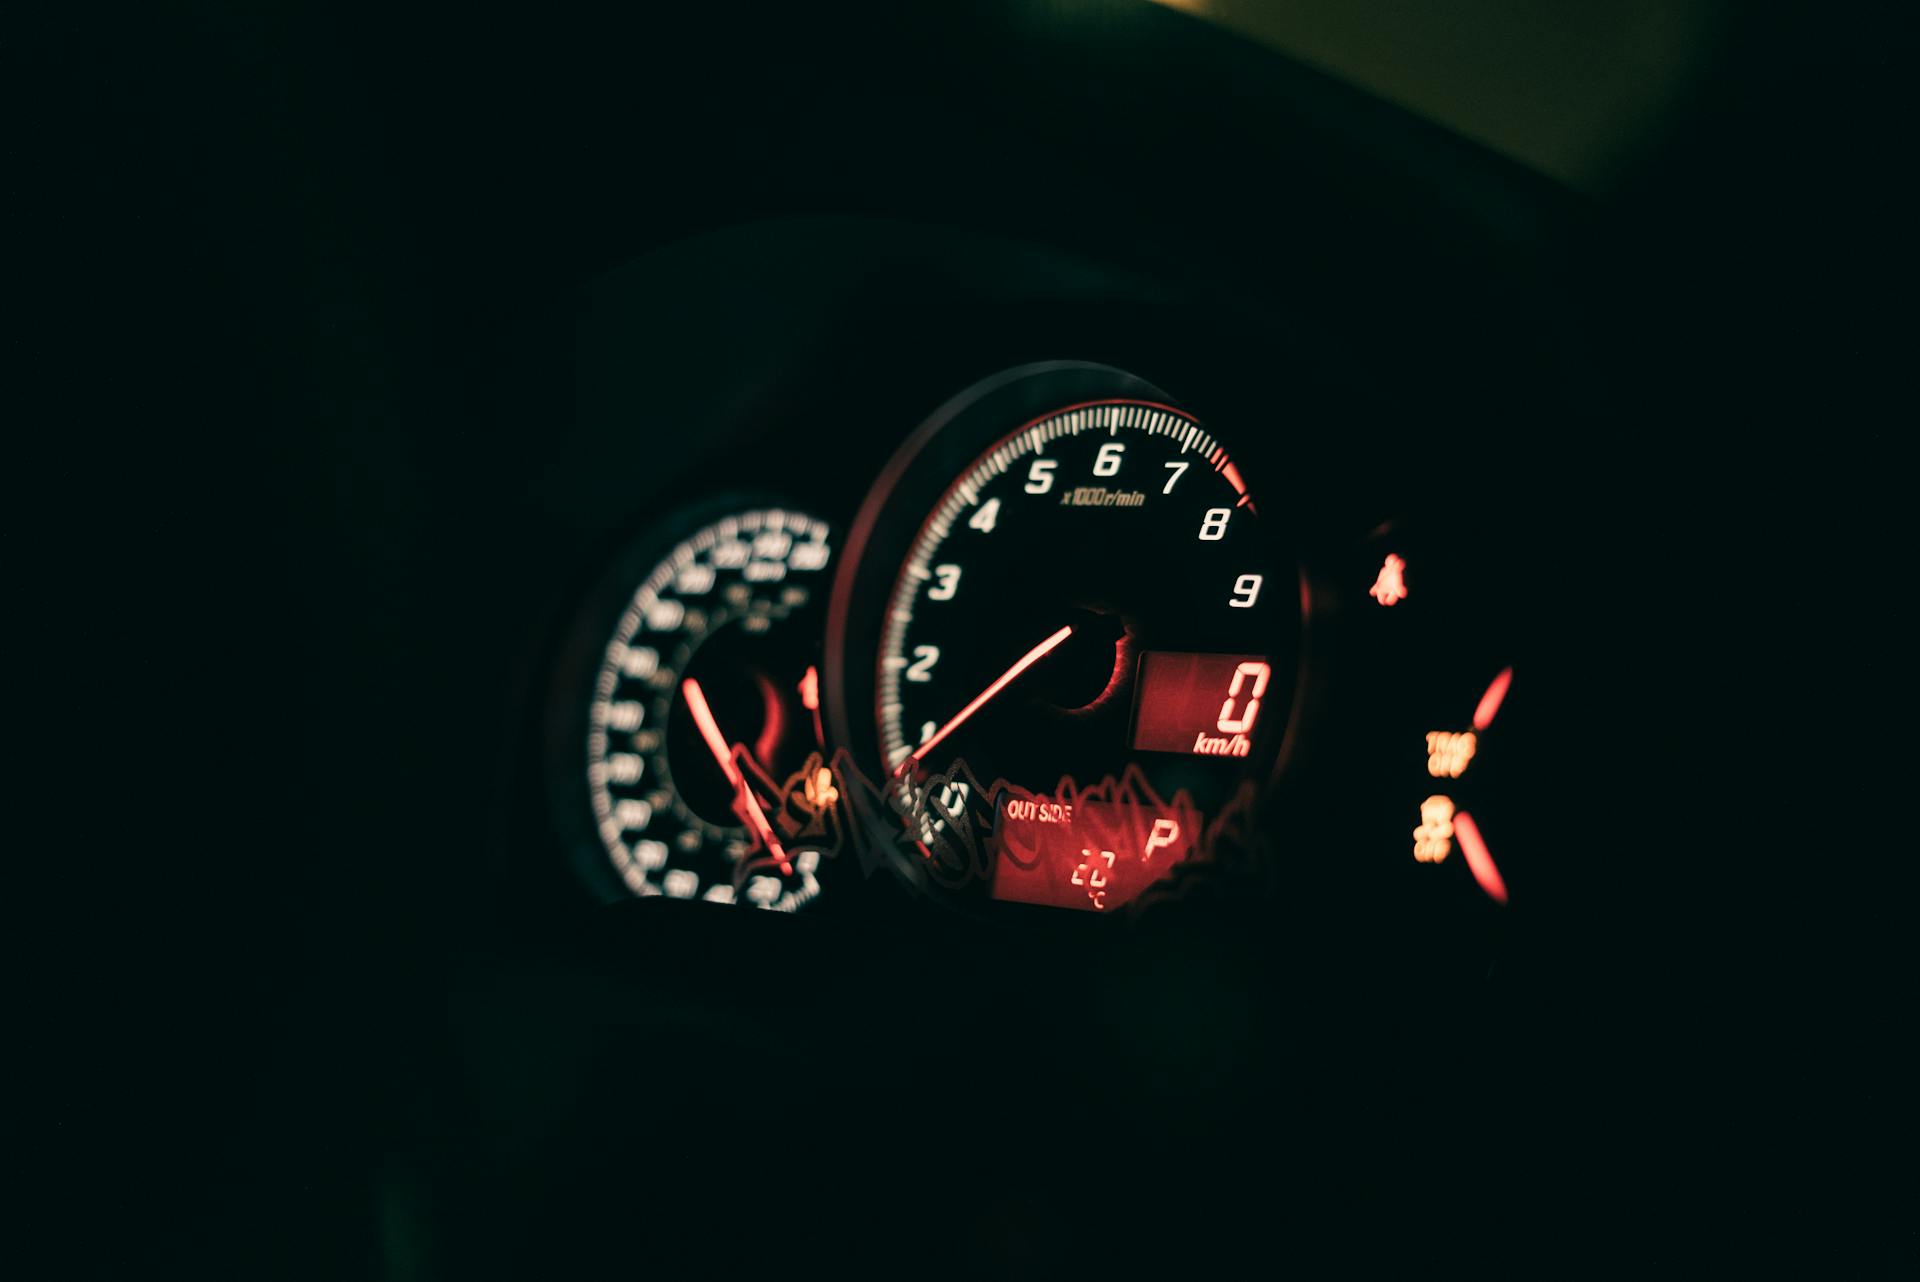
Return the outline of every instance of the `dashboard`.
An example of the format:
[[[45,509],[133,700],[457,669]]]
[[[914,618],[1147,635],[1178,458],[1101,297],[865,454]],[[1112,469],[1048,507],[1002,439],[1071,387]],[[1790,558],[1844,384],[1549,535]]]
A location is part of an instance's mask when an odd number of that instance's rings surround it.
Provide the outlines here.
[[[1319,371],[1194,339],[1204,320],[1087,272],[1067,300],[1036,296],[1032,262],[1003,279],[1009,248],[944,240],[930,253],[913,229],[857,228],[858,256],[826,267],[837,282],[893,275],[871,246],[889,233],[969,278],[986,344],[949,336],[933,362],[876,337],[892,326],[923,336],[949,301],[942,281],[917,305],[880,289],[841,322],[847,350],[807,358],[861,374],[812,388],[809,370],[751,422],[711,433],[727,460],[669,474],[670,502],[643,502],[575,572],[583,583],[532,701],[546,721],[528,751],[542,761],[520,793],[545,793],[549,821],[531,848],[558,847],[588,893],[611,902],[659,897],[868,918],[938,906],[1041,932],[1073,928],[1035,906],[1125,916],[1224,876],[1268,889],[1289,871],[1243,847],[1262,806],[1314,807],[1269,796],[1293,778],[1379,779],[1381,795],[1354,815],[1396,859],[1331,871],[1366,883],[1414,869],[1388,896],[1482,912],[1433,874],[1459,873],[1489,907],[1507,902],[1504,876],[1457,792],[1498,774],[1498,755],[1476,753],[1504,705],[1518,644],[1497,500],[1462,514],[1447,500],[1383,508],[1377,495],[1305,498],[1285,419],[1314,420],[1331,392]],[[580,332],[606,363],[564,362],[605,437],[611,475],[634,476],[658,437],[633,425],[703,394],[677,374],[712,336],[685,331],[666,343],[633,341],[621,315],[660,308],[690,314],[644,261],[594,290]],[[1060,358],[994,370],[997,351],[1037,343],[1014,328],[1105,355],[1124,342],[1243,430],[1211,429],[1161,387],[1114,365]],[[780,261],[825,239],[819,226],[730,233],[691,252],[736,266],[758,253]],[[857,463],[836,442],[868,442],[879,396],[901,409],[899,439]],[[1358,441],[1382,439],[1361,405],[1340,410]],[[1438,494],[1471,484],[1469,471],[1426,475]],[[1274,478],[1263,517],[1258,478]]]
[[[543,319],[538,357],[512,369],[512,397],[552,454],[551,489],[504,476],[495,547],[511,541],[550,589],[525,627],[497,870],[503,927],[541,932],[556,959],[596,968],[584,1055],[619,1077],[637,1142],[726,1183],[725,1152],[765,1127],[804,1132],[787,1155],[837,1165],[847,1143],[894,1178],[979,1190],[991,1217],[1027,1214],[987,1165],[1069,1132],[1057,1181],[1100,1153],[1136,1170],[1185,1138],[1298,1123],[1260,1105],[1272,1090],[1367,1096],[1400,1126],[1413,1105],[1378,1055],[1404,1037],[1431,1039],[1420,1090],[1492,1090],[1473,1068],[1506,1033],[1447,1058],[1510,994],[1495,983],[1530,912],[1579,879],[1550,854],[1568,800],[1540,709],[1565,662],[1528,607],[1555,558],[1511,454],[1549,404],[1512,405],[1511,346],[1451,388],[1373,375],[1298,313],[1305,300],[1199,270],[1087,259],[1070,247],[907,219],[814,217],[729,227],[665,246],[584,284]],[[621,1218],[580,1229],[597,1161],[573,1165],[554,1206],[574,1242],[599,1241]],[[959,1249],[997,1253],[996,1231],[956,1212]],[[867,1191],[904,1227],[916,1197],[901,1188]],[[1075,1233],[1044,1210],[1045,1235]]]
[[[233,1224],[214,1254],[246,1276],[525,1277],[813,1264],[1024,1274],[1270,1259],[1298,1237],[1420,1246],[1565,1214],[1614,1159],[1660,1151],[1662,1106],[1685,1114],[1709,1087],[1676,1077],[1697,1015],[1647,914],[1672,913],[1692,862],[1733,840],[1692,805],[1738,766],[1684,715],[1710,675],[1779,683],[1770,659],[1692,622],[1714,599],[1780,600],[1779,559],[1759,555],[1744,427],[1767,416],[1753,368],[1789,368],[1748,277],[1767,225],[1722,218],[1775,162],[1754,100],[1595,197],[1188,13],[1151,5],[1010,3],[491,16],[445,7],[306,6],[73,28],[114,86],[84,105],[114,120],[149,208],[129,224],[103,194],[78,223],[114,280],[47,313],[94,343],[64,382],[109,399],[125,445],[87,435],[87,544],[124,591],[139,659],[96,671],[183,677],[152,726],[144,869],[123,935],[188,976],[111,967],[143,1046],[199,1048],[161,1080],[172,1153],[209,1151]],[[189,881],[168,870],[232,845],[232,861]]]

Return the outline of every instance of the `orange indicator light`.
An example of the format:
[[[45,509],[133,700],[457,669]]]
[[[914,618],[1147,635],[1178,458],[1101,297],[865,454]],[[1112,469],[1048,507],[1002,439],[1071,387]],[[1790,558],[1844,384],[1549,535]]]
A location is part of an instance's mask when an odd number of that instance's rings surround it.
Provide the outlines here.
[[[1451,841],[1454,834],[1454,804],[1448,796],[1434,794],[1421,803],[1421,825],[1413,831],[1414,845],[1414,856],[1419,862],[1440,863],[1446,859],[1452,848]]]
[[[1460,733],[1436,731],[1426,734],[1428,754],[1428,773],[1435,778],[1459,778],[1466,770],[1477,748],[1477,737],[1472,731]]]
[[[1504,905],[1509,901],[1504,881],[1488,850],[1476,825],[1468,813],[1461,812],[1454,816],[1453,826],[1469,869],[1482,890],[1497,903]]]
[[[809,664],[799,684],[799,690],[803,707],[810,711],[817,711],[820,705],[817,668]]]
[[[1389,607],[1406,598],[1408,594],[1403,574],[1407,564],[1399,555],[1388,553],[1369,593],[1382,605]]]

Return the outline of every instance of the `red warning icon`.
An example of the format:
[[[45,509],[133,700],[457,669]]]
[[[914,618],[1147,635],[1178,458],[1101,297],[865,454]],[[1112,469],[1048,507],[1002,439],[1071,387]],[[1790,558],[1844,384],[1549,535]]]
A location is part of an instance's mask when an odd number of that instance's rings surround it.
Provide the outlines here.
[[[1408,595],[1403,575],[1406,563],[1399,555],[1388,553],[1369,593],[1383,606],[1391,606]]]

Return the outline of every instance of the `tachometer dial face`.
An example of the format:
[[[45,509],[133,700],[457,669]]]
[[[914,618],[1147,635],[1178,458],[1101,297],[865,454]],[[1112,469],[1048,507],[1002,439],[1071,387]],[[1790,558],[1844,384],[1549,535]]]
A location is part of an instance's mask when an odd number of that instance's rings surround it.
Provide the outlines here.
[[[1263,713],[1286,700],[1274,684],[1265,596],[1291,589],[1285,577],[1272,587],[1249,493],[1225,451],[1190,419],[1169,407],[1124,400],[1065,408],[1028,425],[978,459],[956,482],[913,543],[888,605],[879,672],[879,726],[887,767],[896,769],[1013,664],[1065,628],[1066,635],[941,744],[983,771],[1043,786],[1060,773],[1114,774],[1137,751],[1245,758]]]
[[[790,510],[754,507],[707,524],[673,546],[637,587],[605,646],[589,711],[585,764],[595,827],[619,880],[635,895],[691,898],[785,910],[798,908],[819,894],[817,852],[787,848],[774,822],[768,793],[803,769],[821,742],[816,654],[831,546],[828,524]]]
[[[1025,421],[1005,421],[953,472],[907,542],[879,620],[872,702],[882,765],[896,788],[918,796],[916,837],[935,861],[943,834],[975,808],[984,849],[975,878],[992,898],[1103,912],[1123,905],[1199,848],[1204,829],[1248,778],[1269,769],[1287,719],[1295,674],[1298,580],[1261,531],[1255,496],[1225,447],[1189,415],[1161,401],[1131,396],[1071,402]],[[946,431],[987,428],[995,406],[986,404],[948,424]]]

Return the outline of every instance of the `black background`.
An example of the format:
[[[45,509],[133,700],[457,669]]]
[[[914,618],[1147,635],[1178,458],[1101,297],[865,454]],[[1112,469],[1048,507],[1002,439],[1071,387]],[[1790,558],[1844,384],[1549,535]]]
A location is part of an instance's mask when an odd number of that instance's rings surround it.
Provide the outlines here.
[[[1740,1248],[1911,1249],[1911,1213],[1879,1179],[1906,1124],[1894,1053],[1902,1014],[1875,987],[1901,971],[1903,901],[1877,884],[1903,857],[1873,829],[1879,807],[1902,796],[1886,726],[1904,687],[1890,662],[1905,403],[1890,396],[1899,315],[1892,46],[1876,15],[1750,12],[1653,159],[1606,199],[1582,202],[1440,131],[1172,13],[1018,7],[637,12],[79,6],[12,11],[8,355],[25,391],[6,416],[16,812],[12,930],[22,1171],[60,1213],[41,1217],[52,1274],[127,1276],[155,1250],[196,1276],[572,1275],[592,1261],[639,1273],[662,1251],[1016,1269],[1165,1258],[1198,1269],[1252,1244],[1279,1265],[1296,1242],[1355,1254],[1524,1248],[1550,1268],[1598,1254],[1707,1259]],[[1100,962],[1138,980],[1127,1019],[1041,1026],[1036,1002],[980,1026],[904,1017],[885,1049],[940,1074],[912,1091],[849,1023],[787,1019],[784,990],[748,988],[770,946],[740,919],[635,932],[610,916],[564,951],[481,873],[502,845],[487,816],[421,786],[455,752],[476,794],[512,787],[519,709],[565,584],[513,511],[538,510],[549,541],[611,547],[606,475],[535,427],[546,320],[588,282],[679,238],[782,216],[920,221],[1035,244],[1160,281],[1235,278],[1327,380],[1383,413],[1414,407],[1498,451],[1516,528],[1553,530],[1552,565],[1578,592],[1541,593],[1535,625],[1560,660],[1535,697],[1560,744],[1633,708],[1634,767],[1602,782],[1633,801],[1632,838],[1578,828],[1513,968],[1438,1007],[1304,944],[1245,952],[1235,938],[1172,925]],[[601,1066],[681,1047],[686,1075],[788,1117],[741,1066],[769,1044],[834,1084],[790,1130],[638,1122],[602,1087]],[[947,973],[980,990],[1036,964],[1019,944],[958,953],[938,931],[883,975],[857,941],[805,944],[805,965],[893,1012]],[[1082,1132],[1046,1109],[991,1110],[1029,1062],[1125,1067],[1157,1106]],[[672,975],[647,1015],[707,1034],[665,1040],[648,1020],[599,1018],[632,1002],[636,975]],[[959,315],[909,347],[940,352],[977,330]],[[1180,202],[1114,201],[1115,174]],[[744,350],[775,318],[737,306]],[[1303,467],[1334,453],[1333,430],[1301,443]],[[748,411],[786,387],[728,386]],[[684,958],[732,932],[709,969]]]

